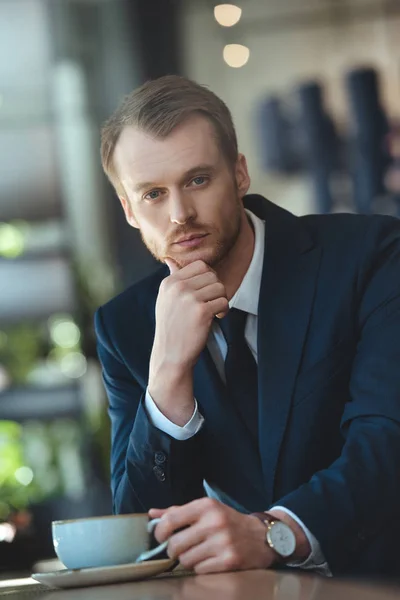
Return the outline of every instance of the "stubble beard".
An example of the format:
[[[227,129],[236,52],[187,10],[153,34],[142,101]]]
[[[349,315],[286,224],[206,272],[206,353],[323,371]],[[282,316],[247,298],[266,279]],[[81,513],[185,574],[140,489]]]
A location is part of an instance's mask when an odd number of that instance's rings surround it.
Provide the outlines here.
[[[236,210],[233,216],[233,222],[229,231],[217,240],[211,256],[204,259],[208,266],[214,269],[227,259],[232,249],[235,245],[240,235],[242,223],[241,216],[241,204],[239,198],[236,204]],[[140,231],[141,237],[144,244],[156,260],[164,264],[165,251],[158,249],[157,244],[150,240],[150,241],[145,238],[141,230]],[[199,258],[198,257],[191,259],[190,256],[183,261],[179,257],[171,256],[181,269]],[[194,249],[192,254],[196,254],[196,249]]]

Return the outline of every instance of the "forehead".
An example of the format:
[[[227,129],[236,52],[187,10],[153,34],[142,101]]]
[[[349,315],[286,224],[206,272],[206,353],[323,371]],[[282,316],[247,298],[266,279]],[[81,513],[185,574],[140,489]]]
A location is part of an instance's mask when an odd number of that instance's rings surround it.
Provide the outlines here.
[[[217,141],[214,128],[207,118],[195,116],[178,126],[165,138],[157,138],[133,127],[126,127],[122,132],[116,146],[114,158],[116,168],[120,181],[124,186],[131,187],[141,181],[152,182],[171,181],[198,165],[206,163],[216,166],[222,157]]]

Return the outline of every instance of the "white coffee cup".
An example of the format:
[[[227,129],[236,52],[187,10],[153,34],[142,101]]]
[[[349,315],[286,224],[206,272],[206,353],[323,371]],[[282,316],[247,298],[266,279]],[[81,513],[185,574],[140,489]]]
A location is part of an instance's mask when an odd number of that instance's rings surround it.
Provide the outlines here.
[[[137,514],[117,515],[51,522],[54,548],[58,557],[68,570],[119,565],[148,560],[158,555],[165,550],[168,544],[168,540],[150,550],[151,534],[160,519],[148,520],[147,514]]]

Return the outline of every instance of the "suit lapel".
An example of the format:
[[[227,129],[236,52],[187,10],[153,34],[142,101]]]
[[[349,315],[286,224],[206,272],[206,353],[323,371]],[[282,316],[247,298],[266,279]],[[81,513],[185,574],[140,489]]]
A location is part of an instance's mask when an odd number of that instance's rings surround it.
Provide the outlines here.
[[[273,502],[274,481],[282,443],[290,410],[295,381],[300,362],[312,308],[320,259],[320,249],[314,247],[308,233],[303,230],[296,217],[268,203],[266,214],[262,215],[266,222],[266,239],[263,271],[259,301],[258,326],[259,428],[260,450],[264,483],[269,505]]]

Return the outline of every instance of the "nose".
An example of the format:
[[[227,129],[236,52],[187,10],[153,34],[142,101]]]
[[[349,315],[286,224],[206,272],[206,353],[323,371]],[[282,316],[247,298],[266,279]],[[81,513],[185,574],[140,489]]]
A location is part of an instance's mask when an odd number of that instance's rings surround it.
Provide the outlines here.
[[[176,224],[183,225],[196,217],[196,212],[190,197],[186,196],[183,193],[175,192],[170,194],[170,222]]]

